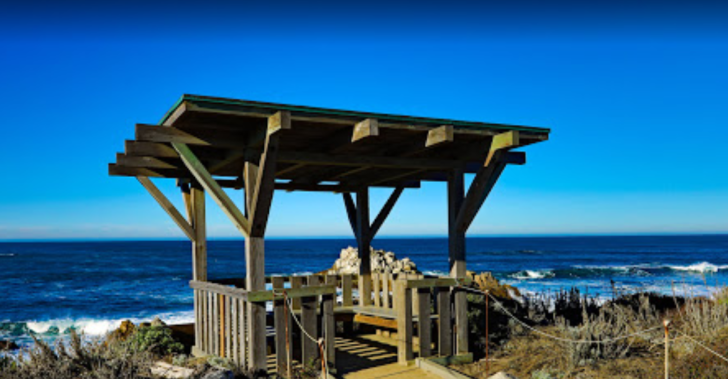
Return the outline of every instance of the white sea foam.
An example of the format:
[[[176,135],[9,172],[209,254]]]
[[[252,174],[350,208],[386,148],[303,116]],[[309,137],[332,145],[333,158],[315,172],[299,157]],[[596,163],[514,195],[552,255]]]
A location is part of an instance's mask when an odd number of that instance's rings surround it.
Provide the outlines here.
[[[550,270],[525,270],[517,272],[511,275],[512,278],[520,280],[533,280],[538,279],[551,278],[555,276],[554,272]]]
[[[141,322],[148,322],[155,317],[151,317],[139,318],[133,317],[129,318],[109,319],[91,319],[87,318],[77,319],[66,318],[43,321],[29,321],[25,323],[31,332],[39,334],[49,333],[56,328],[61,335],[72,328],[88,336],[101,336],[118,328],[124,320],[129,320],[137,324]],[[194,323],[194,311],[183,311],[185,312],[165,313],[156,316],[169,325],[176,324]]]
[[[690,265],[682,266],[681,265],[667,266],[668,268],[679,271],[685,271],[705,273],[715,273],[721,270],[728,269],[728,265],[716,265],[709,262],[701,262]]]

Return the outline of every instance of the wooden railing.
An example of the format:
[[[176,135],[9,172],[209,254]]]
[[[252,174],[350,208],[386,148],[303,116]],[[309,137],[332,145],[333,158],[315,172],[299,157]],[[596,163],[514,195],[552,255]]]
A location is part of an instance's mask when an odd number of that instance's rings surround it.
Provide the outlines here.
[[[308,278],[306,285],[295,288],[284,288],[284,277],[273,278],[273,291],[249,291],[229,285],[207,282],[191,281],[190,285],[194,292],[195,318],[195,346],[198,354],[213,355],[230,359],[243,369],[265,370],[265,367],[254,367],[256,362],[265,362],[267,347],[265,339],[251,347],[251,324],[249,318],[251,304],[273,303],[274,315],[273,329],[275,334],[276,365],[280,375],[290,377],[290,369],[293,364],[289,352],[293,344],[292,333],[299,328],[291,317],[296,317],[303,326],[301,353],[301,362],[307,364],[320,357],[319,346],[309,336],[317,340],[323,336],[327,345],[325,360],[331,370],[335,367],[335,330],[334,307],[336,292],[336,286],[322,283],[316,275]],[[286,302],[301,304],[300,313],[292,312]],[[318,329],[319,312],[325,329]]]

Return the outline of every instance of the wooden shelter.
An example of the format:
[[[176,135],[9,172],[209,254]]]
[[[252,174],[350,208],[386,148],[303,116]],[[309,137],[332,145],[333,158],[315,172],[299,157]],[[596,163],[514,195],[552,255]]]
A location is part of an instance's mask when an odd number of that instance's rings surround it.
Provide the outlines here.
[[[302,338],[300,354],[291,352],[294,326],[290,315],[300,318],[307,335],[326,338],[325,363],[335,371],[336,349],[332,348],[337,314],[351,314],[360,322],[374,319],[397,328],[400,362],[413,359],[413,325],[417,325],[420,356],[430,355],[433,344],[440,355],[454,355],[468,352],[466,294],[458,289],[466,277],[465,235],[474,218],[507,164],[525,164],[525,153],[511,150],[548,139],[549,130],[542,128],[348,111],[199,96],[184,95],[157,125],[136,124],[135,139],[126,141],[125,149],[109,167],[109,175],[136,177],[192,242],[193,270],[191,285],[195,292],[196,338],[195,353],[230,357],[244,367],[256,371],[266,370],[266,301],[274,304],[273,335],[278,374],[289,372],[292,359],[303,363],[320,355],[316,345],[310,338]],[[303,277],[269,278],[274,290],[266,290],[264,239],[274,190],[341,192],[362,262],[358,278],[347,276]],[[418,188],[423,181],[447,182],[450,278],[440,278],[370,273],[370,244],[405,188]],[[245,239],[246,280],[208,281],[205,218],[205,192],[219,205]],[[155,177],[176,179],[184,198],[184,217],[149,179]],[[392,187],[392,195],[373,220],[370,216],[369,187]],[[223,191],[225,187],[244,190],[244,203],[240,207]],[[465,173],[476,174],[469,188],[465,189]],[[360,290],[358,302],[351,297],[354,285]],[[437,325],[437,339],[430,336],[434,321]],[[340,304],[336,301],[337,287],[344,297]],[[436,303],[434,315],[429,304]]]

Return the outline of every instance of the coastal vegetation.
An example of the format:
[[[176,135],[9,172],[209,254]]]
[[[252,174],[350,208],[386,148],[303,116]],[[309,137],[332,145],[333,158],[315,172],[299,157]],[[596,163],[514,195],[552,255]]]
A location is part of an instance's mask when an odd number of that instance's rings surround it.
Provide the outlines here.
[[[664,321],[668,319],[669,369],[672,378],[728,378],[728,362],[721,356],[728,356],[728,289],[713,289],[713,297],[693,296],[678,297],[645,292],[628,294],[618,292],[613,299],[604,301],[581,294],[577,289],[522,297],[512,291],[504,292],[496,281],[478,289],[490,291],[492,298],[488,305],[488,335],[486,339],[485,326],[486,312],[484,295],[470,294],[469,298],[471,337],[471,350],[476,352],[477,363],[456,367],[460,371],[477,378],[487,378],[489,374],[505,371],[519,378],[655,378],[664,376],[665,348],[665,334]],[[484,356],[487,343],[490,354],[487,361]]]

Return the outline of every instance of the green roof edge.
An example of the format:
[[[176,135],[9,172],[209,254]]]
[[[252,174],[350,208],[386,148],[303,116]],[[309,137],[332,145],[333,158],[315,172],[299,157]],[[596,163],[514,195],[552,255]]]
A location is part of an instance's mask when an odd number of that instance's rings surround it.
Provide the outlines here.
[[[356,111],[350,111],[311,107],[280,104],[271,104],[231,99],[211,98],[185,94],[181,96],[165,114],[159,123],[160,125],[164,123],[183,101],[203,102],[216,104],[244,106],[246,105],[261,108],[267,108],[275,110],[284,110],[308,113],[326,114],[353,117],[358,117],[367,118],[373,115],[379,115],[378,119],[403,122],[416,122],[445,124],[466,127],[487,128],[513,130],[546,133],[551,133],[551,128],[518,126],[502,124],[491,124],[482,122],[462,121],[447,119],[412,116],[394,115]]]

